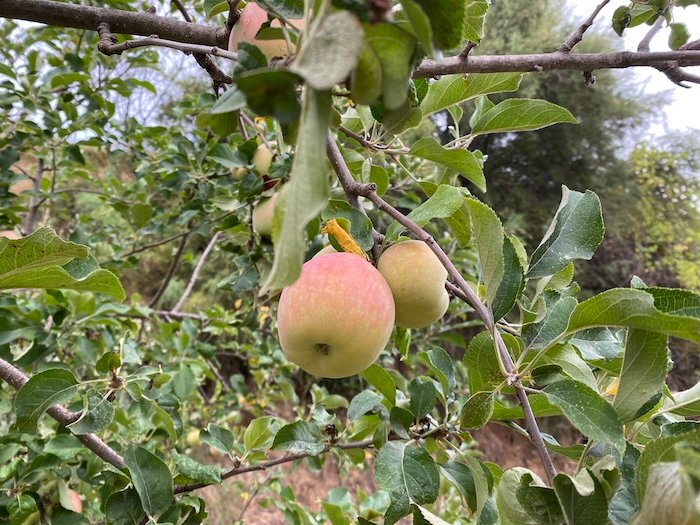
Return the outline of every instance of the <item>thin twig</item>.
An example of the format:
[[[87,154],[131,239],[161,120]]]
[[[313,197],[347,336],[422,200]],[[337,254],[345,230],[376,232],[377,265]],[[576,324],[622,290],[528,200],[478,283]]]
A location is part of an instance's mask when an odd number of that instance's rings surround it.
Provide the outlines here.
[[[571,34],[557,50],[558,52],[569,53],[583,38],[585,32],[589,29],[600,12],[611,0],[603,0],[595,9],[586,21]]]
[[[200,53],[223,57],[233,61],[237,60],[237,53],[225,50],[216,46],[212,47],[196,44],[183,43],[171,40],[166,40],[156,37],[148,37],[132,40],[128,40],[122,43],[103,46],[98,50],[106,55],[115,55],[131,49],[142,47],[156,46],[170,48],[189,53]]]
[[[187,300],[193,289],[206,259],[209,255],[217,241],[221,232],[216,232],[213,236],[200,257],[200,258],[194,269],[193,273],[187,285],[183,294],[180,299],[172,309],[170,313],[176,313],[180,310]]]
[[[650,47],[651,41],[654,37],[661,29],[665,21],[665,19],[660,13],[657,19],[639,43],[636,49],[640,52],[650,52]]]
[[[100,439],[93,434],[75,434],[79,441],[100,458],[120,469],[124,468],[123,458],[115,451]],[[30,380],[21,371],[8,362],[0,358],[0,378],[18,390]],[[59,422],[62,426],[66,427],[79,419],[80,415],[69,411],[61,406],[57,405],[48,409],[47,412],[52,418]]]
[[[148,304],[148,307],[153,308],[156,306],[162,297],[176,270],[181,260],[189,235],[189,233],[182,237],[181,241],[168,269],[168,270],[157,292]]]
[[[361,135],[354,132],[343,126],[339,126],[338,129],[340,131],[345,135],[354,140],[360,144],[364,147],[368,149],[375,150],[379,149],[377,145],[371,142],[365,138]]]
[[[526,427],[531,440],[538,451],[550,483],[556,475],[556,471],[545,445],[527,397],[527,393],[522,389],[513,361],[500,333],[496,328],[494,319],[489,309],[480,299],[432,236],[406,216],[382,199],[376,192],[376,185],[358,183],[353,179],[337,147],[330,147],[336,143],[330,139],[327,150],[332,165],[349,199],[353,196],[362,196],[372,201],[377,209],[386,213],[409,230],[420,240],[426,243],[443,265],[463,298],[476,312],[486,327],[493,336],[497,351],[506,371],[508,384],[515,387],[517,397],[523,409]]]

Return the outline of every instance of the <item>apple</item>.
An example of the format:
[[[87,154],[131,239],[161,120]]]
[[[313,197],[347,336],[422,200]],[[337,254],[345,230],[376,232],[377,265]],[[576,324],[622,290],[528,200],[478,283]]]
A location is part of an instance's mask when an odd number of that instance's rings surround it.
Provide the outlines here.
[[[327,254],[310,260],[303,265],[300,277],[295,283],[283,289],[278,306],[278,331],[281,347],[288,359],[310,374],[318,377],[333,378],[349,377],[360,373],[372,364],[390,339],[394,322],[394,302],[388,285],[377,269],[363,258],[354,254],[344,252]]]
[[[246,168],[242,167],[237,167],[239,168],[231,167],[230,172],[232,177],[237,180],[241,180],[246,174],[248,170]]]
[[[261,40],[254,38],[262,26],[268,19],[268,15],[266,11],[253,2],[249,2],[242,10],[238,19],[235,23],[233,28],[229,37],[228,49],[236,52],[239,42],[248,42],[258,47],[263,53],[268,61],[274,58],[285,58],[291,53],[296,53],[296,46],[292,43],[289,47],[284,39],[266,40]],[[289,22],[294,28],[301,29],[305,26],[302,19],[293,19]],[[280,21],[276,19],[271,22],[271,27],[281,28]]]
[[[72,489],[68,489],[67,492],[68,501],[71,507],[71,511],[78,513],[82,513],[83,507],[81,499],[79,495],[76,491]]]
[[[9,239],[14,240],[22,238],[16,233],[12,230],[3,230],[5,231],[0,231],[0,237],[8,238]]]
[[[384,251],[378,261],[378,269],[387,282],[392,292],[396,307],[396,325],[405,328],[422,328],[439,320],[446,312],[449,302],[449,297],[445,287],[447,272],[437,257],[423,241],[409,240],[393,245]]]
[[[268,199],[260,203],[253,209],[252,216],[252,222],[253,230],[260,235],[266,237],[271,237],[272,233],[272,226],[275,204],[279,196],[279,193],[275,193]]]
[[[331,245],[329,244],[317,252],[313,257],[314,258],[329,254],[336,253],[338,253],[336,249]]]
[[[192,447],[196,447],[201,444],[200,435],[200,431],[196,429],[191,429],[186,436],[186,441],[188,445]]]
[[[259,175],[268,176],[273,154],[266,145],[262,144],[257,148],[252,157],[252,161],[255,170]]]

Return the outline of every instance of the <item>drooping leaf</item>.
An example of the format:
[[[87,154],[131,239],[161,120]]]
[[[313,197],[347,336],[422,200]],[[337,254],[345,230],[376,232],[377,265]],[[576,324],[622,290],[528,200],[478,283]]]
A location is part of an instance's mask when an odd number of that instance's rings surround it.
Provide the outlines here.
[[[0,289],[27,288],[72,289],[82,291],[88,291],[107,294],[119,302],[124,299],[125,293],[117,277],[108,270],[100,269],[98,264],[89,254],[88,247],[64,241],[50,228],[40,228],[27,237],[15,240],[0,237]]]
[[[18,391],[14,403],[14,408],[17,426],[20,431],[27,432],[35,432],[39,418],[49,407],[70,401],[77,392],[78,382],[71,371],[63,369],[49,369],[32,376]]]
[[[112,494],[107,499],[105,506],[105,517],[107,525],[139,525],[145,517],[145,513],[138,494],[134,488],[129,488]]]
[[[409,383],[408,390],[410,397],[410,408],[416,419],[420,419],[429,413],[435,405],[436,401],[436,390],[434,384],[430,381],[416,378]]]
[[[348,11],[340,10],[327,15],[315,26],[313,31],[303,45],[299,54],[290,67],[290,69],[300,75],[309,85],[318,90],[329,89],[347,78],[358,63],[358,59],[363,43],[361,27],[358,18]]]
[[[304,14],[304,0],[258,0],[259,4],[274,14],[279,14],[287,18],[301,18]]]
[[[581,483],[574,480],[568,475],[561,473],[554,478],[553,486],[558,499],[564,512],[567,524],[578,525],[607,525],[608,502],[602,486],[596,476],[589,474],[586,470],[582,472],[587,474],[592,487],[588,490],[581,494]]]
[[[373,364],[362,373],[362,377],[371,385],[379,391],[391,405],[394,405],[396,401],[396,385],[393,378],[384,368],[374,362]]]
[[[307,87],[304,94],[304,108],[297,139],[296,150],[289,181],[282,190],[275,207],[273,223],[273,239],[275,250],[273,265],[263,288],[267,290],[278,289],[294,282],[300,274],[306,247],[306,227],[325,207],[329,196],[330,186],[328,177],[323,167],[325,163],[325,146],[330,115],[331,96],[329,92],[320,92]]]
[[[431,23],[434,43],[437,48],[446,50],[454,48],[462,43],[466,13],[466,3],[462,0],[414,0],[420,5],[427,15]]]
[[[415,0],[400,0],[404,12],[413,30],[424,51],[429,55],[433,55],[433,38],[432,27],[425,11],[417,4]]]
[[[420,107],[424,116],[440,111],[454,104],[460,103],[479,96],[492,93],[509,92],[517,90],[523,77],[522,73],[482,73],[480,74],[458,75],[446,75],[430,85],[427,94],[421,103]]]
[[[695,482],[680,462],[665,462],[651,465],[648,477],[648,484],[654,490],[647,490],[642,501],[639,511],[631,523],[635,525],[667,525],[700,523],[700,508],[698,508]]]
[[[649,332],[643,330],[629,329],[625,342],[625,350],[620,381],[613,405],[621,419],[625,423],[640,416],[639,410],[646,405],[652,398],[660,397],[663,386],[671,364],[667,342],[668,337],[664,334]]]
[[[635,492],[635,476],[637,463],[641,453],[632,445],[628,443],[625,453],[619,466],[620,478],[620,484],[609,503],[608,512],[608,518],[613,525],[627,525],[631,520],[638,508],[637,498]]]
[[[441,145],[432,137],[423,137],[416,142],[409,150],[409,155],[425,159],[447,167],[456,171],[478,187],[482,191],[486,191],[486,183],[480,163],[472,152],[462,148],[446,148]]]
[[[512,309],[523,290],[525,284],[524,271],[519,257],[514,246],[514,241],[512,236],[505,236],[503,244],[503,253],[504,265],[503,276],[492,302],[492,308],[494,319],[499,320],[505,316]]]
[[[362,47],[359,54],[356,68],[353,70],[351,78],[351,91],[352,99],[359,104],[369,105],[378,102],[383,91],[382,64],[371,46],[365,42]]]
[[[140,447],[131,447],[124,455],[124,462],[129,472],[133,484],[140,498],[143,508],[148,514],[153,515],[161,513],[171,505],[173,498],[173,480],[167,465],[158,457],[144,448]]]
[[[546,386],[543,391],[551,403],[560,407],[567,418],[578,430],[590,439],[607,443],[618,450],[623,454],[626,446],[620,419],[612,406],[595,391],[583,384],[572,380],[562,380]]]
[[[473,394],[482,390],[492,390],[503,381],[503,376],[500,369],[493,340],[487,331],[483,331],[478,334],[470,341],[463,358],[464,364],[468,372],[469,391]]]
[[[486,473],[485,466],[472,456],[465,454],[462,459],[465,461],[465,464],[452,460],[440,465],[440,470],[446,478],[457,488],[460,493],[466,500],[469,506],[478,518],[480,516],[489,495],[489,482]]]
[[[466,200],[471,220],[473,237],[476,243],[479,260],[481,279],[486,289],[486,303],[492,305],[498,293],[504,270],[504,257],[503,253],[504,233],[500,220],[492,209],[482,202],[471,198]]]
[[[231,450],[234,444],[234,437],[230,430],[214,424],[210,423],[205,430],[201,431],[200,436],[202,442],[207,444],[222,452],[227,453]]]
[[[434,502],[438,495],[439,487],[439,472],[430,454],[424,448],[414,448],[402,442],[389,441],[379,451],[375,465],[375,479],[378,486],[390,494],[391,504],[385,515],[385,524],[391,525],[410,512],[410,504],[421,505]]]
[[[290,124],[296,122],[301,112],[296,89],[299,77],[290,71],[261,69],[243,73],[235,78],[236,86],[245,94],[248,106],[252,110],[262,116],[272,116],[283,124]]]
[[[384,406],[381,403],[383,397],[370,390],[365,390],[354,396],[349,405],[347,415],[348,419],[352,421],[357,419],[367,413],[375,411],[376,408]]]
[[[494,410],[494,405],[493,394],[490,392],[477,392],[470,397],[463,405],[460,414],[460,426],[465,429],[477,429],[483,427],[488,422],[492,415]]]
[[[505,471],[500,479],[496,493],[496,504],[498,508],[499,515],[507,519],[509,523],[521,525],[540,525],[536,517],[531,515],[531,510],[523,505],[517,496],[518,493],[521,489],[521,480],[525,479],[526,483],[530,486],[545,487],[544,483],[538,476],[528,469],[521,467],[516,467]]]
[[[558,294],[553,292],[545,292],[546,310],[543,319],[536,323],[532,323],[524,325],[522,331],[522,336],[527,348],[538,349],[542,349],[561,335],[566,331],[569,319],[571,315],[578,303],[574,297],[562,297]]]
[[[272,417],[264,416],[255,419],[249,423],[244,434],[243,444],[247,452],[260,449],[264,449],[272,445],[275,434],[278,432],[280,424]]]
[[[597,195],[588,189],[585,193],[569,190],[566,186],[562,186],[562,200],[555,216],[540,244],[531,256],[527,278],[538,278],[552,275],[566,266],[570,261],[578,259],[590,259],[603,238],[604,228],[600,201]]]
[[[474,43],[479,43],[484,36],[484,28],[486,17],[490,4],[490,0],[467,0],[466,5],[466,13],[464,33],[464,38]]]

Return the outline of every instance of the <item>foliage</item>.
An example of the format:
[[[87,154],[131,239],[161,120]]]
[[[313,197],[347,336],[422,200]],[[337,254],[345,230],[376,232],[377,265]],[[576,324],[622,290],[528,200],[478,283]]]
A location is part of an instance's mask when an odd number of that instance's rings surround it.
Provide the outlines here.
[[[700,394],[697,387],[675,394],[666,387],[669,336],[700,344],[700,295],[690,290],[648,286],[641,280],[585,298],[574,277],[603,240],[605,203],[582,183],[555,186],[560,203],[544,211],[552,180],[532,179],[529,200],[538,215],[526,231],[544,233],[528,244],[510,225],[508,195],[494,184],[490,164],[505,172],[520,160],[505,153],[551,136],[567,163],[575,163],[570,137],[587,124],[592,95],[566,109],[556,95],[543,100],[530,86],[518,93],[523,74],[491,73],[445,76],[433,82],[411,77],[418,58],[454,48],[461,35],[487,42],[491,31],[483,22],[488,2],[466,1],[463,14],[446,2],[404,1],[393,20],[369,24],[364,3],[318,1],[317,26],[302,36],[298,61],[269,65],[254,45],[242,46],[233,69],[234,84],[219,96],[189,87],[180,98],[163,103],[153,120],[130,112],[129,103],[143,90],[157,94],[162,87],[139,78],[135,72],[157,68],[158,54],[138,48],[111,59],[97,53],[95,33],[2,24],[4,66],[0,64],[0,114],[9,125],[0,134],[0,221],[25,236],[17,241],[0,237],[0,371],[7,382],[0,383],[0,518],[11,523],[203,523],[208,509],[196,490],[251,470],[272,469],[277,463],[305,459],[311,469],[333,460],[343,472],[374,470],[375,492],[334,488],[316,511],[297,503],[294,483],[275,477],[262,487],[290,523],[392,523],[411,515],[414,523],[646,523],[672,516],[676,523],[698,520]],[[478,303],[465,304],[459,287],[442,322],[417,331],[398,329],[376,363],[351,380],[331,381],[307,376],[286,360],[276,337],[276,290],[297,279],[301,264],[328,242],[320,224],[334,218],[369,256],[403,236],[429,234],[449,255],[451,280],[463,277]],[[675,223],[679,213],[697,225],[697,202],[686,195],[682,155],[640,146],[631,155],[650,263],[674,266],[684,284],[696,287],[697,228]],[[560,443],[555,435],[541,435],[548,451],[576,462],[547,481],[523,466],[508,469],[478,457],[471,431],[500,421],[519,434],[523,394],[537,419],[563,417],[575,428],[583,443]],[[270,240],[254,234],[250,218],[254,204],[281,189]],[[347,169],[364,193],[344,192],[326,161],[327,139],[340,148],[335,170]],[[310,1],[261,1],[273,16],[311,16]],[[275,153],[268,176],[255,172],[252,155],[262,142]],[[122,460],[106,464],[85,441],[96,433]],[[628,118],[625,102],[605,99],[619,111],[597,141],[613,136],[615,118]],[[198,13],[223,19],[221,2],[197,2]],[[74,412],[64,426],[56,422],[58,404]],[[76,489],[86,506],[81,514],[67,495]],[[436,141],[449,114],[453,136]],[[317,63],[338,57],[327,77]],[[28,380],[8,380],[13,367],[28,374]],[[206,447],[221,458],[215,464],[203,458]],[[682,243],[683,257],[662,258]],[[354,207],[361,195],[376,206]],[[128,2],[104,2],[112,7],[133,8]],[[559,161],[541,157],[542,169]],[[532,25],[542,31],[544,12]],[[119,107],[128,117],[114,119]],[[373,228],[387,234],[375,240]]]

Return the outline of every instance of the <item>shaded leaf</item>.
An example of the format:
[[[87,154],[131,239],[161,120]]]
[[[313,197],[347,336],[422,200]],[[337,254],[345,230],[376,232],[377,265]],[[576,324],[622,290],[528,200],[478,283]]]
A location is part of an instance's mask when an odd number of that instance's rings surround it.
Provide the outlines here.
[[[124,455],[124,462],[129,472],[133,484],[138,494],[144,509],[148,514],[153,515],[161,513],[171,505],[173,498],[173,481],[168,467],[161,459],[142,447],[131,447]]]
[[[63,369],[48,369],[33,376],[18,390],[14,403],[14,408],[17,426],[20,431],[32,433],[36,431],[36,427],[40,416],[49,408],[55,405],[69,402],[77,392],[78,382],[71,371]]]

